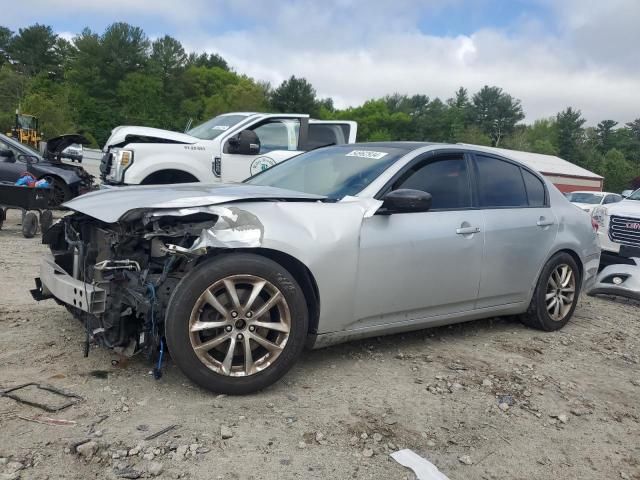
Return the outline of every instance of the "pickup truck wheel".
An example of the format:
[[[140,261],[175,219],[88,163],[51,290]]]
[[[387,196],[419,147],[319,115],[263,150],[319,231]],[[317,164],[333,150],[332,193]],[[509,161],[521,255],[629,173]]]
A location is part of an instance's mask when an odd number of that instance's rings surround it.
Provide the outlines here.
[[[196,267],[177,286],[170,299],[166,315],[165,336],[171,356],[185,375],[203,388],[224,394],[246,394],[260,390],[274,383],[292,367],[303,350],[308,328],[308,314],[303,291],[290,273],[276,262],[258,255],[238,253],[215,257]]]
[[[580,292],[580,276],[578,267],[572,256],[567,253],[562,252],[555,255],[547,262],[540,275],[528,310],[521,318],[522,322],[528,326],[547,331],[558,330],[568,323],[576,308]]]

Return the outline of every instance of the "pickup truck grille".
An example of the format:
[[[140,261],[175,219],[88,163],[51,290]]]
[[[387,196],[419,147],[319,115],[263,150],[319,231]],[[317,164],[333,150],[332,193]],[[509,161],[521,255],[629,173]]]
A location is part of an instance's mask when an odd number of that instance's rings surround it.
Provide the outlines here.
[[[109,152],[107,152],[102,157],[100,165],[101,179],[105,180],[108,175],[109,175],[111,168],[113,154]]]
[[[640,247],[640,218],[636,218],[619,216],[611,216],[609,228],[609,238],[614,242],[624,245]]]

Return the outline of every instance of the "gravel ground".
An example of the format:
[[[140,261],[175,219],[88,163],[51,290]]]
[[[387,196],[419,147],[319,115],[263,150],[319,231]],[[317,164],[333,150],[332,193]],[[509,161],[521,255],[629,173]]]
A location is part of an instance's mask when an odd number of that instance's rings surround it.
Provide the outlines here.
[[[0,389],[38,381],[79,394],[84,400],[55,414],[0,396],[0,479],[175,478],[210,479],[414,479],[413,474],[390,459],[389,452],[409,447],[439,467],[451,479],[640,479],[640,431],[639,304],[624,300],[583,298],[573,319],[561,332],[546,333],[528,329],[512,319],[493,319],[346,344],[307,353],[285,379],[262,393],[243,397],[214,396],[192,385],[169,360],[163,378],[156,382],[144,357],[125,360],[102,348],[91,348],[88,358],[83,358],[83,328],[63,308],[51,301],[36,303],[29,294],[43,247],[37,238],[26,240],[19,234],[18,215],[12,212],[0,235]],[[178,426],[150,441],[143,438],[173,424]],[[26,397],[53,400],[50,394],[29,390]]]

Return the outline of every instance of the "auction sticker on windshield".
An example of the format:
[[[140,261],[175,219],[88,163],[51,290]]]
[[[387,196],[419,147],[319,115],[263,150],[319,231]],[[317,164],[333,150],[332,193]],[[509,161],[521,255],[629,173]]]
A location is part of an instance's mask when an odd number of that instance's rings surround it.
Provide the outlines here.
[[[354,150],[349,153],[345,156],[373,159],[380,159],[387,155],[387,152],[382,152],[363,150]]]
[[[217,125],[212,127],[212,130],[218,130],[225,131],[229,129],[229,126],[225,125]]]

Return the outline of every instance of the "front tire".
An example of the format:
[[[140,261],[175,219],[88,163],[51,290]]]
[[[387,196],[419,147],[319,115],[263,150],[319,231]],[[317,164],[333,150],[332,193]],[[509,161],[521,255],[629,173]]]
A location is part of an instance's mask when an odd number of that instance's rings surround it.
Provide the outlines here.
[[[560,252],[553,256],[547,263],[543,269],[538,280],[531,302],[527,311],[521,318],[522,322],[530,327],[546,331],[558,330],[568,323],[576,308],[580,292],[581,279],[578,267],[572,256],[564,252]]]
[[[290,273],[276,262],[255,254],[234,253],[211,258],[198,266],[183,278],[172,294],[167,310],[165,329],[166,340],[173,359],[184,374],[201,387],[215,392],[235,395],[255,392],[273,384],[290,369],[302,353],[308,329],[308,314],[303,291]]]

